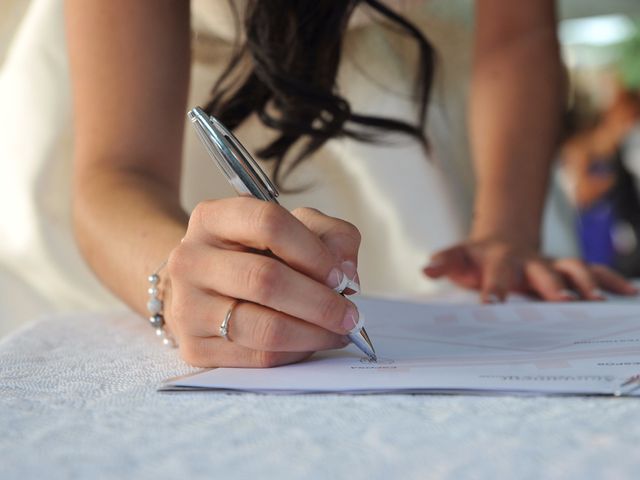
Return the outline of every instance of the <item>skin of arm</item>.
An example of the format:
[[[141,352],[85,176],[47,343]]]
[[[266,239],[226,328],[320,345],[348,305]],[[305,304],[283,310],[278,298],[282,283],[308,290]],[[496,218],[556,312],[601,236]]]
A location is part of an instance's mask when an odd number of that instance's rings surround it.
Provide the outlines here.
[[[146,278],[169,253],[185,234],[188,218],[179,203],[179,191],[184,115],[188,89],[190,56],[189,2],[165,0],[122,0],[98,1],[66,0],[67,35],[74,95],[75,137],[73,209],[75,233],[80,248],[90,266],[110,289],[139,313],[145,313]]]
[[[550,168],[557,147],[565,96],[565,87],[556,32],[555,2],[551,0],[516,2],[505,0],[477,0],[477,18],[469,119],[473,157],[477,180],[477,188],[472,238],[483,238],[494,236],[513,239],[519,244],[533,248],[539,248],[540,227]]]

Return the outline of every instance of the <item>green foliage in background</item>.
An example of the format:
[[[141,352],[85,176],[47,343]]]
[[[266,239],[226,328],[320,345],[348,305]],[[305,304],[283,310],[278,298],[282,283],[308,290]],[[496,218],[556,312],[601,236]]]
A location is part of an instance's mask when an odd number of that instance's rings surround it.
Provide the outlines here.
[[[619,67],[623,83],[629,90],[640,90],[640,21],[635,21],[636,29],[635,35],[630,39],[626,41],[620,46],[621,50],[621,55]]]

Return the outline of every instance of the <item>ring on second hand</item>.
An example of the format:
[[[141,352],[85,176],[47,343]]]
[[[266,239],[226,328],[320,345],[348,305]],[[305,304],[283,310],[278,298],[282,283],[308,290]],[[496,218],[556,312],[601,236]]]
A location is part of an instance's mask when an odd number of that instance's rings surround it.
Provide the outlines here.
[[[229,329],[229,323],[234,310],[236,306],[240,303],[239,300],[234,300],[230,306],[219,328],[219,332],[221,337],[225,338],[228,342],[232,340],[228,337]]]

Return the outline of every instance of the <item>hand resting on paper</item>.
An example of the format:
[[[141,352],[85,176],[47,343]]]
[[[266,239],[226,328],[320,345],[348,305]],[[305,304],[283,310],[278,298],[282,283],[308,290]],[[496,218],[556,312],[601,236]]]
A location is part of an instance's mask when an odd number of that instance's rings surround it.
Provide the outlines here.
[[[231,198],[200,203],[192,214],[184,241],[171,252],[168,264],[170,287],[166,299],[169,326],[177,337],[183,358],[193,366],[267,367],[300,361],[318,350],[341,348],[350,343],[347,334],[358,322],[358,312],[354,304],[332,289],[341,283],[343,275],[358,282],[356,269],[360,235],[353,225],[308,208],[301,208],[290,212],[278,205],[248,198]],[[219,326],[235,299],[241,300],[234,309],[229,323],[228,341],[220,336]]]
[[[535,295],[547,301],[604,300],[603,289],[621,295],[635,295],[639,292],[632,284],[606,266],[586,263],[579,259],[571,258],[553,259],[542,256],[538,249],[512,240],[495,238],[472,239],[436,253],[424,269],[424,273],[431,278],[447,278],[462,287],[479,290],[482,303],[492,303],[504,300],[510,291]]]

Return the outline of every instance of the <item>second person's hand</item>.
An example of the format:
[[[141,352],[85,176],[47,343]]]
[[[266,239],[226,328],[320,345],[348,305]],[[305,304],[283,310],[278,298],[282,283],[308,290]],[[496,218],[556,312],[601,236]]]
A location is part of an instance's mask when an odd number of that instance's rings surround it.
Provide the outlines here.
[[[479,290],[482,303],[493,303],[505,300],[509,292],[517,292],[535,295],[547,301],[604,300],[604,291],[625,295],[634,295],[639,292],[634,285],[604,265],[589,264],[577,258],[550,259],[542,256],[537,249],[525,246],[506,239],[493,238],[489,239],[473,239],[438,252],[432,256],[430,263],[424,269],[424,273],[431,278],[447,278],[461,287]]]

